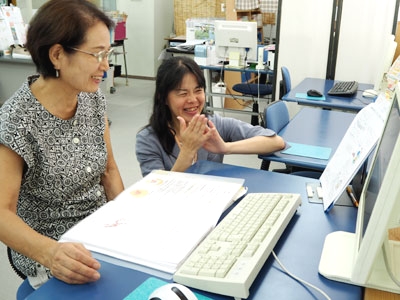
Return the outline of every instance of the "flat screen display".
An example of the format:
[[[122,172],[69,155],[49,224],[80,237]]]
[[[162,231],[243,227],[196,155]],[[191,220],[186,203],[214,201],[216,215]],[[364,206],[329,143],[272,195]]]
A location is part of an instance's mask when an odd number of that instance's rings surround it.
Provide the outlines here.
[[[394,98],[391,109],[389,113],[387,122],[382,135],[373,166],[370,171],[371,175],[364,189],[365,196],[365,200],[362,229],[362,238],[364,235],[371,215],[377,199],[380,188],[389,165],[389,161],[392,155],[394,146],[395,146],[400,130],[400,115],[398,99]]]

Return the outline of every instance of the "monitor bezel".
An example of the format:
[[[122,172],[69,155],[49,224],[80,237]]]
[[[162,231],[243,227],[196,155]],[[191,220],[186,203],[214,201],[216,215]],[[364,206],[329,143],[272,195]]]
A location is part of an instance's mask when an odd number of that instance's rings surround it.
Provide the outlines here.
[[[368,185],[371,181],[372,171],[375,165],[379,149],[381,146],[382,138],[380,138],[363,188],[360,199],[360,204],[358,210],[356,226],[355,257],[351,278],[353,282],[364,285],[368,283],[372,271],[378,255],[382,248],[383,243],[387,241],[388,234],[387,230],[397,219],[393,214],[400,211],[400,203],[396,203],[396,199],[400,196],[400,139],[398,135],[392,154],[375,202],[369,221],[365,230],[362,228],[364,227],[365,199]],[[390,115],[395,103],[400,107],[400,87],[398,84],[387,116],[382,134],[382,137],[387,127]]]

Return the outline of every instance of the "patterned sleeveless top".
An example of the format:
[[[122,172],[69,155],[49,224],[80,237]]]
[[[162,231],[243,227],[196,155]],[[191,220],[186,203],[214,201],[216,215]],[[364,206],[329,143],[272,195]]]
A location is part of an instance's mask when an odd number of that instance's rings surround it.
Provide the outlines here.
[[[0,143],[16,152],[25,162],[17,208],[17,215],[32,228],[38,232],[56,240],[71,227],[79,221],[96,210],[106,202],[106,197],[104,189],[100,182],[106,166],[107,154],[104,138],[106,105],[104,95],[99,91],[95,93],[79,93],[78,98],[78,104],[75,116],[68,120],[59,119],[47,111],[32,94],[30,86],[39,76],[35,75],[30,77],[14,95],[4,103],[0,110]],[[13,251],[12,256],[14,265],[23,273],[28,276],[36,276],[36,267],[40,267],[36,262],[18,253]]]

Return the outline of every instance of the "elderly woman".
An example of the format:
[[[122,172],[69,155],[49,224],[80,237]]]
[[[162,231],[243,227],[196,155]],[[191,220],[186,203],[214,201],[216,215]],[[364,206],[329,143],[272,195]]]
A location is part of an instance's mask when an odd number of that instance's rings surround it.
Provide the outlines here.
[[[28,278],[31,285],[36,288],[53,276],[65,282],[78,284],[95,281],[101,276],[98,271],[100,265],[82,245],[77,243],[58,243],[59,237],[75,224],[118,195],[124,189],[121,177],[113,156],[107,119],[105,99],[99,89],[103,74],[109,67],[107,59],[112,50],[110,46],[110,33],[113,23],[107,16],[88,1],[74,0],[50,0],[39,9],[29,26],[26,45],[40,74],[30,76],[18,91],[4,103],[0,110],[0,228],[0,240],[10,248],[12,262],[17,271]]]

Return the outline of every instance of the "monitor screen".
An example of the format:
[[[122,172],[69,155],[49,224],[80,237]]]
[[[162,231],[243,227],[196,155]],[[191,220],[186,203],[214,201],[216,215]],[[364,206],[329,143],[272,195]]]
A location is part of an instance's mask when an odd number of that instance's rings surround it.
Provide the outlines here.
[[[390,252],[388,231],[392,228],[400,227],[400,183],[400,140],[399,136],[400,130],[400,85],[397,85],[392,101],[384,99],[387,110],[385,124],[374,154],[361,195],[357,216],[355,233],[340,231],[332,232],[326,236],[319,266],[319,272],[327,278],[348,283],[399,293],[400,287],[392,278],[393,269],[391,260],[396,254]]]
[[[367,286],[374,286],[377,288],[392,291],[400,291],[400,287],[395,285],[388,275],[389,273],[387,267],[384,263],[383,256],[387,255],[386,250],[382,250],[382,246],[388,242],[388,229],[394,226],[400,226],[398,216],[400,213],[400,203],[398,200],[400,196],[400,141],[399,137],[400,129],[400,86],[397,86],[390,108],[382,134],[380,139],[361,195],[356,228],[355,239],[355,259],[351,277],[351,281]]]
[[[257,23],[250,21],[234,21],[216,20],[215,23],[215,32],[214,30],[215,38],[216,54],[219,60],[227,61],[231,52],[239,52],[242,60],[246,59],[248,61],[257,62]]]

